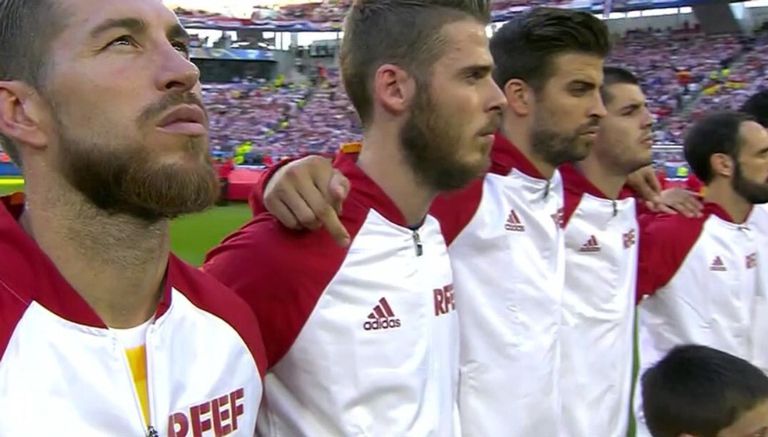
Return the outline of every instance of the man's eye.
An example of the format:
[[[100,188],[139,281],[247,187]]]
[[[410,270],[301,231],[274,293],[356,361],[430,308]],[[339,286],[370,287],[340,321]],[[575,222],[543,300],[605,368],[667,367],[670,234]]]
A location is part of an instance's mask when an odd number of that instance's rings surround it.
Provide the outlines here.
[[[124,46],[136,46],[137,44],[136,40],[132,37],[128,35],[124,35],[119,37],[112,40],[105,48],[113,47],[113,46],[117,47]]]
[[[179,51],[185,54],[189,54],[189,48],[187,44],[181,41],[177,41],[172,43],[173,47],[177,49]]]

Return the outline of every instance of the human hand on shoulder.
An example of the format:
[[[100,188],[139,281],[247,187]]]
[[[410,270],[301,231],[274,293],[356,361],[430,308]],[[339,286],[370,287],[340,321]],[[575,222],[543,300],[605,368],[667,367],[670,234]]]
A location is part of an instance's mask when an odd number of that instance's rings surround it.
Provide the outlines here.
[[[287,164],[275,173],[266,186],[264,192],[264,206],[285,226],[291,229],[304,229],[315,230],[324,227],[339,245],[346,246],[350,243],[350,236],[339,219],[343,203],[350,191],[350,182],[342,173],[333,168],[330,160],[320,156],[309,156]]]

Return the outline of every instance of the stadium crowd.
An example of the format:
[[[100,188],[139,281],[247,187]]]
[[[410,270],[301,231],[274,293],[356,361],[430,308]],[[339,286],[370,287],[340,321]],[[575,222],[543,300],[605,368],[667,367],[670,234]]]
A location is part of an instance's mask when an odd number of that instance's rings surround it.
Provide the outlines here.
[[[680,127],[675,124],[678,115],[686,105],[694,99],[713,72],[718,72],[742,51],[744,47],[739,38],[732,36],[706,36],[694,29],[687,31],[659,30],[635,31],[629,32],[615,48],[611,56],[612,61],[637,73],[642,79],[651,109],[660,123],[656,133],[656,141],[679,143]]]
[[[654,135],[657,144],[681,144],[683,135],[690,122],[712,109],[733,109],[742,104],[746,97],[768,86],[768,30],[747,41],[733,36],[704,36],[697,27],[686,25],[680,29],[631,30],[615,47],[611,55],[611,62],[636,72],[642,78],[651,109],[657,120]],[[332,153],[339,144],[361,139],[361,130],[356,116],[340,82],[338,69],[330,68],[313,81],[289,83],[283,77],[269,83],[263,80],[230,84],[204,84],[204,97],[211,116],[211,143],[213,156],[233,156],[242,145],[247,149],[239,163],[257,165],[270,164],[289,157],[313,153]],[[0,151],[0,159],[7,159]]]
[[[678,30],[632,30],[617,44],[611,55],[610,62],[636,72],[643,82],[651,110],[656,117],[655,140],[657,144],[681,144],[683,134],[691,121],[710,109],[725,109],[738,107],[748,95],[768,86],[768,79],[764,73],[768,64],[768,33],[761,34],[754,40],[747,41],[733,36],[704,36],[698,28],[685,26]],[[351,105],[341,86],[338,69],[327,69],[314,87],[309,82],[297,83],[220,84],[206,86],[206,100],[212,104],[212,144],[215,151],[232,152],[240,145],[248,143],[254,147],[246,154],[245,162],[253,164],[272,163],[288,157],[314,153],[332,153],[339,144],[361,139],[360,127]]]
[[[332,153],[338,144],[359,139],[360,131],[356,116],[346,95],[341,89],[338,71],[332,69],[321,78],[316,78],[314,87],[309,82],[299,83],[266,82],[227,84],[208,84],[204,86],[204,99],[209,108],[212,130],[211,135],[212,153],[216,156],[231,156],[243,149],[241,164],[267,165],[285,158],[312,153]]]
[[[341,23],[353,0],[325,0],[321,2],[309,2],[305,3],[281,5],[275,8],[255,8],[250,19],[256,22],[268,21],[277,23],[286,22]],[[497,0],[492,3],[492,14],[497,21],[508,17],[510,13],[518,12],[523,8],[534,6],[566,6],[574,0]],[[221,16],[201,10],[190,10],[179,7],[174,10],[180,17],[191,18],[222,18]]]
[[[739,107],[749,95],[768,87],[768,28],[749,39],[732,36],[705,36],[697,26],[689,26],[687,22],[679,29],[640,29],[629,31],[615,46],[610,56],[610,62],[636,72],[643,82],[651,110],[656,119],[654,138],[657,145],[679,145],[688,126],[702,115],[714,109],[734,109]],[[238,164],[267,165],[291,157],[314,153],[331,154],[339,144],[357,141],[361,138],[361,129],[353,109],[341,85],[338,69],[330,68],[311,80],[288,82],[283,77],[271,82],[260,80],[238,83],[204,85],[204,98],[210,113],[212,154],[217,157],[231,157],[238,154]],[[298,11],[310,6],[314,9],[333,8],[346,9],[332,2],[293,6]],[[507,7],[519,2],[496,2],[495,7]],[[0,161],[8,161],[7,156],[0,149]]]
[[[757,34],[755,38],[748,43],[749,50],[732,65],[710,75],[702,86],[702,92],[698,101],[692,110],[689,118],[694,121],[707,112],[720,109],[736,109],[743,105],[747,98],[757,92],[768,89],[768,23],[762,31]]]

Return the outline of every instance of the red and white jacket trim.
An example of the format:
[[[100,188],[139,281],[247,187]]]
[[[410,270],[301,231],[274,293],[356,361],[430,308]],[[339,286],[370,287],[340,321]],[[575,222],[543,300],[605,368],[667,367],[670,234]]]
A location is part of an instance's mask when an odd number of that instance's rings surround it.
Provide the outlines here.
[[[563,220],[563,188],[559,171],[550,179],[545,179],[515,146],[498,133],[494,146],[491,172],[463,191],[438,198],[431,211],[439,220],[447,240],[454,274],[461,333],[461,374],[459,400],[462,433],[467,436],[558,436],[561,429],[561,401],[559,385],[560,349],[560,333],[565,267]]]
[[[146,337],[150,424],[145,423],[123,346],[115,335],[61,275],[51,261],[16,222],[23,209],[23,198],[6,196],[0,203],[0,251],[3,255],[0,265],[0,436],[102,436],[106,435],[145,436],[151,426],[162,436],[178,437],[198,435],[249,436],[253,434],[262,394],[261,371],[265,368],[263,345],[255,319],[242,300],[213,279],[171,256],[168,265],[165,291]]]
[[[334,165],[352,182],[341,219],[353,238],[349,248],[340,248],[326,231],[294,232],[284,228],[269,214],[261,214],[208,255],[205,269],[237,291],[257,313],[271,366],[265,381],[265,402],[258,425],[260,436],[383,436],[453,436],[458,381],[458,317],[453,296],[453,280],[445,242],[436,219],[428,215],[420,227],[411,230],[394,202],[356,166],[355,155],[341,154]]]
[[[642,230],[638,289],[639,296],[638,321],[641,372],[651,366],[677,345],[690,343],[706,345],[741,357],[759,365],[765,365],[768,352],[763,320],[766,314],[765,249],[765,237],[749,219],[743,224],[734,223],[730,216],[717,204],[705,203],[704,215],[700,218],[688,218],[678,215],[658,217]],[[649,435],[644,426],[641,410],[641,400],[637,389],[636,411],[638,415],[638,436]]]
[[[558,435],[562,437],[579,437],[590,436],[623,437],[628,433],[634,348],[633,335],[634,329],[635,294],[638,259],[639,227],[635,200],[628,191],[623,191],[617,200],[610,199],[584,177],[574,165],[565,165],[560,168],[565,188],[565,219],[566,273],[563,308],[561,385],[563,400],[563,427]]]

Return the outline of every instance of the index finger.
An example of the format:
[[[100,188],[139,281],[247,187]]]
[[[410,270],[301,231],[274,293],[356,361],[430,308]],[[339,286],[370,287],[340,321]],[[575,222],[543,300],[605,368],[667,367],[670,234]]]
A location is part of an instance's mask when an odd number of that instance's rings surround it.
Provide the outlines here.
[[[318,216],[324,227],[331,235],[336,243],[343,247],[347,247],[351,241],[350,235],[342,223],[340,218],[331,206],[324,208]]]

